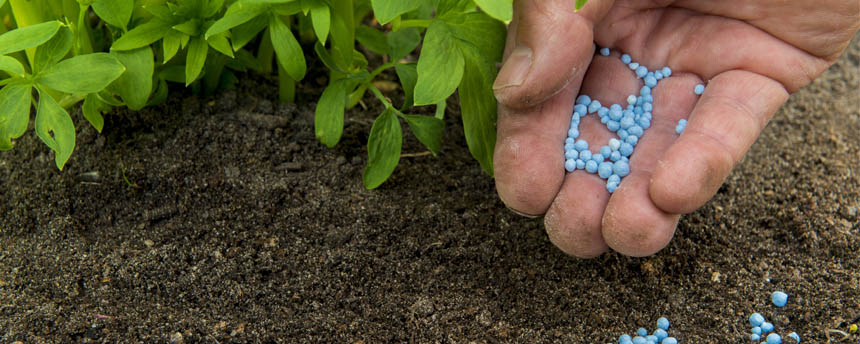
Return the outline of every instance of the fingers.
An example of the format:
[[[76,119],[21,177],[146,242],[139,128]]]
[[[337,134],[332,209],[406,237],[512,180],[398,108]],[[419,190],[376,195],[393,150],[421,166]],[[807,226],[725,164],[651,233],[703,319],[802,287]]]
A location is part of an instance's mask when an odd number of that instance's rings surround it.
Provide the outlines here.
[[[610,197],[604,180],[595,175],[581,170],[566,174],[562,187],[546,214],[545,227],[550,240],[565,253],[582,258],[594,257],[606,251],[607,246],[601,233],[601,223],[606,205]],[[619,59],[619,53],[614,52],[611,57],[596,56],[589,69],[582,83],[582,94],[586,94],[607,106],[624,102],[629,94],[636,92],[641,86],[632,73]],[[580,129],[581,137],[589,143],[589,151],[598,152],[600,147],[607,144],[610,138],[615,137],[600,121],[598,115],[590,114],[581,118]],[[568,127],[571,114],[567,113]]]
[[[744,71],[728,71],[716,76],[711,80],[692,113],[684,132],[670,147],[656,167],[650,187],[650,197],[661,210],[671,213],[689,213],[700,207],[714,195],[731,170],[753,143],[777,109],[788,99],[788,92],[779,82],[761,75]]]
[[[504,63],[493,86],[497,98],[500,104],[512,109],[524,109],[541,103],[561,91],[564,87],[583,74],[589,63],[593,53],[592,24],[594,20],[611,7],[612,0],[592,0],[581,12],[575,12],[574,2],[569,0],[518,0],[515,4],[515,18],[509,30]]]
[[[641,138],[630,161],[631,173],[623,179],[619,187],[612,195],[602,219],[602,236],[609,247],[616,251],[629,256],[645,256],[653,254],[665,247],[673,236],[679,216],[660,209],[652,200],[649,194],[650,181],[657,166],[657,162],[677,138],[675,127],[679,119],[686,118],[695,105],[697,98],[692,91],[694,85],[702,81],[696,75],[682,73],[663,80],[652,92],[654,99],[653,119],[650,126]]]

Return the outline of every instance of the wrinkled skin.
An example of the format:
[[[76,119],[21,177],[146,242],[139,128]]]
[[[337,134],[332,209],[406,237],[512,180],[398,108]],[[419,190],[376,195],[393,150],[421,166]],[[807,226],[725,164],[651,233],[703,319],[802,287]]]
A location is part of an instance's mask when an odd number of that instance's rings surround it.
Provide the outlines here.
[[[498,136],[494,161],[498,194],[507,206],[519,214],[544,217],[546,229],[552,242],[569,255],[592,258],[611,248],[625,255],[648,256],[665,247],[673,236],[680,214],[692,212],[709,200],[789,95],[813,80],[836,60],[860,27],[860,0],[760,0],[613,1],[591,0],[580,12],[574,12],[574,0],[515,0],[515,15],[509,29],[503,66],[493,87],[499,102]],[[581,170],[566,174],[563,165],[563,146],[576,94],[587,94],[605,104],[625,104],[627,95],[637,93],[642,84],[618,58],[624,52],[652,70],[670,65],[674,73],[653,89],[654,103],[652,127],[646,130],[630,160],[631,172],[611,196],[605,189],[605,180]],[[583,118],[580,131],[595,152],[612,137],[594,114]],[[680,118],[690,116],[683,135],[676,135],[673,128]],[[612,50],[610,57],[595,56],[593,43]],[[704,95],[696,96],[692,90],[698,83],[707,83]]]

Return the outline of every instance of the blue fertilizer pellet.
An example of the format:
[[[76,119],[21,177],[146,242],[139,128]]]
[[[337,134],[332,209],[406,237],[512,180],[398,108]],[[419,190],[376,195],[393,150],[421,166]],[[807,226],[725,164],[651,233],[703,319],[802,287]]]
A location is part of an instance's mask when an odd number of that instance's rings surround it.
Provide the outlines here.
[[[579,95],[581,96],[577,97],[576,102],[577,105],[581,105],[588,106],[591,102],[591,98],[587,95]]]
[[[586,105],[582,104],[579,104],[574,107],[574,113],[575,113],[581,116],[581,115],[586,113],[588,112],[588,108]]]
[[[565,139],[565,145],[570,144],[572,145],[575,144],[575,140],[572,138],[569,137]],[[566,148],[565,150],[567,150]]]
[[[648,71],[647,67],[643,66],[638,66],[635,71],[638,78],[643,78],[647,75]]]
[[[576,138],[579,136],[579,132],[578,129],[574,128],[571,128],[568,132],[568,136],[571,138]]]
[[[658,81],[662,79],[664,76],[661,70],[658,70],[654,72],[654,75],[655,77]]]
[[[657,80],[654,76],[650,75],[644,78],[645,85],[651,87],[653,87],[657,85]]]
[[[601,104],[598,100],[592,100],[592,102],[588,105],[587,110],[588,113],[593,113],[597,111],[601,108],[602,105]]]
[[[576,161],[572,159],[569,159],[565,161],[564,165],[565,169],[569,172],[573,172],[576,168]]]
[[[575,150],[569,150],[565,152],[565,159],[568,160],[574,160],[579,158],[579,152]]]
[[[610,160],[614,162],[616,162],[622,159],[622,156],[620,152],[618,151],[613,151],[610,156]]]
[[[781,308],[785,306],[787,302],[788,296],[787,294],[781,291],[776,291],[771,294],[771,299],[774,305]]]
[[[637,123],[643,130],[646,129],[650,128],[651,123],[650,119],[643,117],[641,117],[637,122]]]
[[[638,143],[638,136],[634,135],[631,134],[625,138],[625,142],[631,145],[636,146]]]
[[[678,344],[678,340],[673,337],[667,337],[661,341],[661,344]]]
[[[756,342],[760,340],[761,338],[759,334],[756,334],[754,333],[750,335],[750,338],[751,340]]]
[[[635,124],[632,126],[627,130],[629,134],[633,136],[640,137],[644,134],[644,128],[637,124]]]
[[[620,148],[621,142],[620,140],[613,138],[609,140],[608,144],[610,148],[614,151],[616,151]]]
[[[606,159],[605,158],[602,154],[598,153],[594,153],[592,156],[591,160],[592,160],[598,163],[602,162]]]
[[[588,142],[584,140],[580,139],[581,140],[577,140],[575,144],[575,149],[579,151],[583,151],[588,149]]]
[[[699,84],[695,86],[694,91],[695,94],[700,95],[704,93],[705,87],[703,84]]]
[[[628,131],[624,129],[621,129],[617,131],[617,134],[622,142],[622,144],[628,135],[629,137],[629,133]]]
[[[609,56],[610,54],[610,49],[605,47],[600,49],[600,54],[603,56]]]
[[[607,178],[607,183],[620,183],[621,179],[622,178],[615,174],[614,174]]]
[[[647,344],[647,340],[644,337],[640,336],[635,336],[637,337],[633,337],[632,342],[634,344]]]
[[[608,115],[606,116],[601,117],[601,123],[604,124],[609,123],[607,122],[611,120],[610,119]]]
[[[622,178],[626,176],[630,173],[630,169],[628,163],[621,161],[617,161],[619,162],[615,162],[612,166],[612,170],[613,174],[617,175]]]
[[[584,160],[580,159],[577,159],[576,162],[576,169],[584,169],[586,164]]]
[[[621,119],[622,117],[622,109],[610,108],[608,115],[611,120],[617,121]]]
[[[586,161],[585,170],[589,173],[593,173],[597,172],[598,168],[598,164],[596,161],[592,160],[588,160]]]
[[[761,324],[762,333],[768,333],[774,330],[774,325],[771,323],[766,321]]]
[[[757,313],[753,313],[749,318],[749,322],[751,326],[756,327],[760,327],[765,321],[764,317],[761,314]]]
[[[598,174],[600,177],[605,179],[612,175],[612,171],[613,163],[611,162],[601,162],[598,166]]]
[[[668,77],[672,75],[672,71],[670,67],[666,66],[661,71],[664,76],[664,77]]]
[[[618,342],[620,344],[622,344],[627,341],[632,341],[632,340],[631,336],[627,334],[624,334],[619,337]]]
[[[628,66],[630,69],[635,71],[639,66],[639,63],[633,62],[629,64],[628,65]]]
[[[668,334],[666,330],[667,329],[659,328],[653,332],[654,336],[656,336],[658,342],[662,341],[664,338],[668,337]],[[660,325],[660,321],[658,318],[658,328]],[[668,324],[668,320],[665,322]],[[662,318],[660,319],[664,319],[666,318]],[[668,329],[668,325],[667,326]]]
[[[619,122],[621,128],[623,129],[627,129],[631,127],[635,124],[632,116],[624,116]]]
[[[644,102],[647,103],[653,103],[653,95],[649,94],[642,97]]]
[[[770,333],[766,338],[766,343],[769,344],[781,344],[782,340],[780,336],[779,335],[775,333]]]
[[[658,341],[657,337],[653,335],[648,335],[647,337],[646,335],[646,340],[650,343],[657,343]]]
[[[630,55],[628,54],[623,54],[621,57],[621,61],[625,64],[630,64],[632,61],[632,59]]]
[[[607,183],[606,187],[608,192],[610,193],[614,193],[614,191],[616,191],[618,187],[618,183]],[[648,341],[649,343],[651,342],[649,341]]]
[[[627,99],[627,103],[633,105],[631,104],[635,104],[637,100],[637,97],[634,95],[629,95]]]
[[[606,157],[610,156],[612,152],[611,148],[608,146],[602,146],[600,150],[600,154]]]
[[[638,328],[636,332],[639,336],[643,337],[647,336],[648,332],[647,329],[643,328]]]
[[[620,124],[619,121],[617,121],[609,120],[606,124],[608,130],[613,131],[613,132],[618,130],[620,128]]]
[[[601,107],[598,111],[597,110],[598,116],[603,117],[607,116],[610,110],[609,109],[605,107]]]
[[[686,126],[687,122],[687,120],[685,119],[681,119],[676,126],[675,131],[676,133],[680,135],[684,130]]]
[[[651,87],[649,87],[646,85],[647,86],[643,86],[640,90],[640,95],[644,96],[646,95],[650,95],[651,93]]]
[[[622,156],[627,157],[628,157],[632,154],[634,149],[633,146],[628,143],[624,142],[623,142],[619,150]]]
[[[788,334],[787,337],[795,340],[796,343],[800,343],[801,342],[801,338],[799,336],[796,332],[792,332]]]
[[[593,153],[589,150],[582,150],[579,154],[579,158],[583,160],[584,161],[588,161],[592,159],[592,157]]]
[[[761,335],[762,331],[760,326],[756,326],[752,328],[752,333],[756,334]]]
[[[642,105],[642,108],[644,112],[651,112],[653,109],[653,105],[650,103],[646,103]]]

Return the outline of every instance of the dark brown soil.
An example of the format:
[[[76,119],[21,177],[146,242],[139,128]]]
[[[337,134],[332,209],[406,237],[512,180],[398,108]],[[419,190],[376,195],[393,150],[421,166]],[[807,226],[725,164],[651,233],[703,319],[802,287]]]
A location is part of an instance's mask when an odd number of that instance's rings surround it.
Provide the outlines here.
[[[792,96],[713,200],[700,210],[683,218],[671,246],[652,257],[639,259],[609,253],[591,261],[568,258],[548,242],[540,219],[530,220],[510,214],[496,196],[493,183],[469,156],[457,120],[457,103],[451,103],[442,155],[403,158],[392,178],[376,191],[364,190],[360,179],[366,156],[363,146],[377,108],[350,111],[342,143],[330,150],[314,140],[312,105],[278,106],[274,84],[249,78],[236,89],[211,98],[176,97],[157,109],[110,115],[103,135],[78,120],[78,147],[65,171],[56,171],[52,155],[30,130],[12,151],[0,153],[0,343],[99,343],[252,343],[515,342],[606,343],[641,326],[653,329],[657,318],[665,315],[673,322],[670,332],[684,343],[736,343],[748,341],[748,315],[758,310],[775,323],[780,334],[796,331],[809,343],[825,343],[828,328],[842,330],[860,311],[860,84],[860,43],[856,40],[847,53],[816,82]],[[790,293],[789,305],[781,310],[770,305],[769,294],[776,289]],[[424,151],[409,133],[404,153]],[[845,342],[860,343],[857,334]]]

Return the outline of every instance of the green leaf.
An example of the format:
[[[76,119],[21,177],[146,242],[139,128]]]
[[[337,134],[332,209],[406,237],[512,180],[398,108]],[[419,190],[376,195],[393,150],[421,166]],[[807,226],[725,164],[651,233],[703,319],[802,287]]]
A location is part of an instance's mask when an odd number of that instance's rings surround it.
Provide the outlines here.
[[[235,2],[228,10],[225,16],[213,23],[206,32],[206,38],[216,35],[248,22],[266,12],[269,8],[268,6],[260,5],[252,5],[241,2]]]
[[[75,147],[75,129],[74,124],[67,111],[60,106],[47,92],[37,87],[39,91],[39,98],[37,111],[35,121],[35,130],[39,138],[49,147],[55,151],[55,162],[59,170],[62,170],[64,166],[70,157]]]
[[[473,157],[479,162],[482,168],[488,175],[493,176],[493,155],[496,138],[496,131],[497,105],[492,86],[495,76],[495,67],[482,61],[478,62],[477,56],[470,56],[466,60],[466,67],[459,89],[459,95],[461,107],[461,113],[467,144]]]
[[[437,18],[445,16],[449,14],[459,14],[463,13],[468,12],[473,5],[472,0],[439,0],[436,7],[436,14]]]
[[[172,31],[170,23],[157,19],[153,19],[153,20],[136,27],[122,36],[113,43],[111,50],[131,50],[146,46],[162,38]]]
[[[415,49],[421,41],[421,37],[419,31],[415,28],[405,28],[398,31],[388,33],[386,37],[388,48],[388,52],[392,60],[397,61],[403,58]]]
[[[324,2],[316,0],[318,1],[313,1],[310,12],[312,21],[313,28],[318,40],[324,45],[325,45],[331,26],[331,19],[330,8]]]
[[[336,80],[329,83],[323,92],[316,106],[315,113],[315,132],[316,136],[322,143],[331,148],[337,144],[342,134],[344,123],[344,112],[346,104],[346,80]]]
[[[19,137],[25,132],[28,126],[30,117],[31,91],[31,85],[23,82],[14,82],[0,89],[0,150],[7,150],[12,149],[11,139]]]
[[[306,63],[302,49],[295,37],[285,23],[277,16],[272,15],[270,21],[270,36],[277,58],[278,62],[294,80],[300,80],[304,78],[306,71]]]
[[[85,119],[99,132],[103,131],[104,119],[102,115],[103,112],[109,111],[110,106],[100,100],[97,94],[91,92],[85,99],[82,106],[82,112]]]
[[[385,34],[373,28],[362,25],[357,27],[356,26],[355,36],[357,41],[366,48],[375,53],[380,54],[386,54],[388,51],[388,45]]]
[[[116,79],[124,72],[125,68],[117,59],[106,53],[94,53],[92,54],[80,55],[61,61],[44,71],[35,81],[39,84],[58,91],[73,94],[83,94],[99,92]]]
[[[588,0],[576,0],[575,6],[575,10],[577,11],[582,9],[584,7]]]
[[[175,32],[171,32],[162,38],[162,42],[163,64],[165,64],[174,57],[180,48],[181,38],[182,34]]]
[[[193,37],[188,46],[188,51],[186,56],[185,75],[185,85],[188,86],[196,80],[202,70],[206,60],[208,49],[208,44],[202,37]]]
[[[513,10],[513,0],[475,0],[475,3],[485,12],[492,17],[503,22],[508,22],[512,20]]]
[[[402,145],[402,132],[400,124],[393,109],[388,108],[376,118],[371,129],[367,146],[369,158],[363,174],[363,181],[366,188],[371,189],[377,188],[380,185],[389,177],[399,163]]]
[[[314,49],[320,59],[327,68],[338,73],[343,74],[349,74],[344,69],[337,65],[337,63],[332,57],[321,43],[317,42],[315,45]]]
[[[120,28],[125,31],[134,9],[134,0],[96,0],[92,5],[93,10],[96,14],[100,18],[109,24]]]
[[[150,100],[147,106],[156,106],[162,103],[167,99],[168,95],[168,86],[166,80],[160,77],[158,80],[159,83],[154,95]]]
[[[161,20],[167,22],[174,18],[174,14],[172,10],[168,6],[161,4],[154,4],[152,5],[143,5],[142,7],[156,18]]]
[[[119,95],[130,109],[135,110],[139,110],[146,106],[149,97],[152,91],[152,84],[154,69],[154,59],[151,47],[143,47],[134,50],[126,51],[114,51],[110,53],[121,63],[125,66],[125,72],[108,87],[110,91]]]
[[[175,30],[186,34],[190,36],[195,36],[199,35],[201,28],[201,20],[194,18],[173,26],[171,28]]]
[[[395,18],[407,12],[417,9],[422,4],[423,0],[373,0],[371,1],[374,14],[380,24],[386,24]]]
[[[240,49],[257,36],[262,30],[266,28],[269,22],[268,16],[260,15],[236,27],[231,30],[232,37],[231,38],[234,51],[238,51]]]
[[[444,121],[438,118],[430,116],[410,115],[405,115],[400,115],[406,120],[416,137],[436,156],[441,150],[441,143],[444,126]]]
[[[15,76],[21,77],[25,77],[25,70],[23,65],[16,59],[12,57],[8,56],[0,56],[0,71],[3,71]]]
[[[407,109],[413,105],[414,97],[414,91],[417,80],[417,69],[415,63],[409,63],[405,64],[395,64],[395,70],[405,94],[405,100],[402,109]]]
[[[161,79],[172,82],[179,83],[183,83],[186,81],[185,74],[185,69],[183,65],[169,65],[159,71],[158,75]]]
[[[222,9],[224,4],[224,0],[209,0],[205,5],[202,18],[207,18],[211,17],[217,13]]]
[[[488,61],[501,61],[506,34],[506,28],[504,24],[480,12],[472,12],[468,13],[448,16],[441,21],[446,24],[450,32],[456,40],[461,49],[477,49],[478,53]]]
[[[227,56],[233,58],[234,56],[233,52],[232,47],[225,34],[219,34],[211,36],[207,39],[209,46]]]
[[[45,69],[61,60],[69,51],[72,47],[74,40],[72,32],[68,28],[63,27],[46,43],[37,47],[34,59],[34,74]]]
[[[63,24],[58,21],[52,21],[24,27],[9,31],[0,35],[0,55],[4,55],[13,52],[35,47],[47,41],[52,38]]]
[[[417,66],[418,78],[415,90],[415,105],[427,105],[436,103],[445,99],[453,93],[462,79],[464,68],[464,57],[457,45],[452,33],[447,25],[435,19],[429,27],[425,36],[424,42]]]

